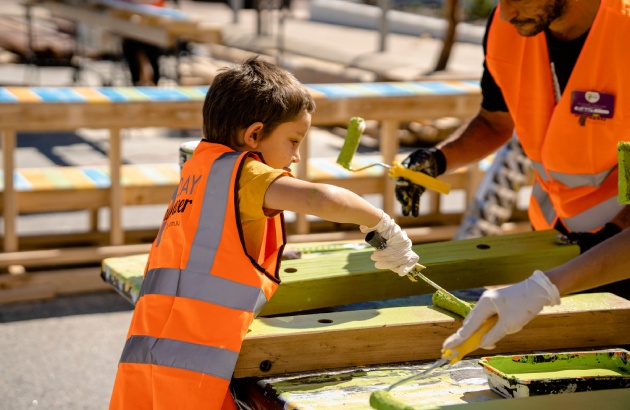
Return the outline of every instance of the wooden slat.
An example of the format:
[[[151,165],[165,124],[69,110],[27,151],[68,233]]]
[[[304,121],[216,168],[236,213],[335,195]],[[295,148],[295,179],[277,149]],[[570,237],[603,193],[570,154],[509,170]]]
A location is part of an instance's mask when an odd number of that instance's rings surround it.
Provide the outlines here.
[[[414,245],[414,250],[420,257],[420,262],[427,267],[425,275],[448,290],[464,289],[517,282],[531,275],[535,269],[546,269],[557,266],[579,255],[579,247],[560,245],[555,242],[556,231],[551,230],[509,235]],[[345,253],[335,253],[322,258],[315,263],[311,260],[291,260],[282,262],[281,275],[282,283],[273,297],[262,310],[261,315],[271,315],[367,301],[401,297],[433,292],[432,288],[421,282],[414,283],[389,271],[376,269],[369,257],[371,250]]]
[[[404,307],[377,309],[255,319],[242,346],[235,372],[235,377],[265,376],[294,372],[401,362],[438,359],[443,341],[461,326],[461,319],[456,319],[440,310],[425,306]],[[497,344],[493,354],[536,350],[567,349],[630,344],[630,301],[611,294],[583,294],[563,298],[560,306],[546,308],[519,333],[507,336]],[[483,354],[480,349],[470,355]]]

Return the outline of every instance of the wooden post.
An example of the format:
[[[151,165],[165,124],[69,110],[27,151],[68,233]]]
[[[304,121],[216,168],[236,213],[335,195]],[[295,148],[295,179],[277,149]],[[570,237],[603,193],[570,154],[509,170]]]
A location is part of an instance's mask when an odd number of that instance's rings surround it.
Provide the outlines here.
[[[2,134],[3,166],[4,178],[3,204],[4,230],[4,252],[12,252],[17,251],[18,244],[16,228],[17,212],[17,196],[15,190],[13,178],[13,174],[15,166],[14,153],[16,146],[16,131],[11,129],[3,129]]]
[[[124,233],[122,223],[123,193],[121,179],[122,153],[121,128],[110,128],[109,149],[110,183],[110,245],[122,245],[124,242]]]
[[[398,134],[400,123],[396,120],[385,120],[381,122],[380,139],[379,143],[384,163],[390,165],[394,160],[399,148],[399,143]],[[384,187],[382,191],[383,195],[383,210],[389,215],[394,217],[395,209],[394,191],[396,182],[388,176],[388,172],[385,172],[383,176],[384,180]]]

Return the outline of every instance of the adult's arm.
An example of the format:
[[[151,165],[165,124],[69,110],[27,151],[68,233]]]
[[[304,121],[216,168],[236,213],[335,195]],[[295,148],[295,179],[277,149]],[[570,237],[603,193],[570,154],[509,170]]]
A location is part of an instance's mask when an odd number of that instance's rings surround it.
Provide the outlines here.
[[[557,287],[560,295],[564,295],[590,289],[611,283],[630,278],[630,229],[626,229],[620,233],[608,239],[584,253],[560,266],[545,272],[547,276]]]
[[[482,159],[496,151],[512,137],[514,126],[513,120],[508,112],[500,111],[491,111],[481,108],[479,113],[436,147],[441,149],[446,159],[446,173],[451,172],[459,168],[468,164]]]

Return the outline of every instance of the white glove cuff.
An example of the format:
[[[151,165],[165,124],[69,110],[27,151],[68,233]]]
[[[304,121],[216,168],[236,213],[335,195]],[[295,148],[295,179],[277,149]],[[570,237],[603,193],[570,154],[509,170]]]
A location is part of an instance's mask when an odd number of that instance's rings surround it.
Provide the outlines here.
[[[391,219],[388,214],[383,211],[382,210],[382,215],[380,220],[376,225],[372,227],[368,227],[363,225],[359,226],[362,233],[368,233],[374,231],[381,233],[380,232],[383,228],[383,227],[387,225]]]
[[[543,288],[547,292],[549,302],[546,304],[549,306],[554,306],[560,304],[560,297],[559,292],[557,288],[542,271],[536,270],[530,278],[531,280]]]

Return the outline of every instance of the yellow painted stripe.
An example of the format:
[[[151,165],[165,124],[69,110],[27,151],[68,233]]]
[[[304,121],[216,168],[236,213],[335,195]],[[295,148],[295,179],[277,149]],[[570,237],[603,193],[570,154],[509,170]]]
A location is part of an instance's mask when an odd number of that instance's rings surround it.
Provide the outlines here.
[[[111,100],[101,93],[94,88],[88,87],[75,87],[74,90],[79,94],[84,97],[87,102],[92,103],[111,103]]]
[[[326,94],[316,90],[309,87],[306,87],[309,92],[313,98],[326,98]]]
[[[42,102],[42,98],[35,93],[29,88],[23,87],[6,87],[5,89],[12,94],[17,98],[19,102]]]
[[[122,177],[121,178],[122,184],[129,186],[148,185],[151,181],[141,170],[136,167],[132,166],[126,166],[121,168],[121,173]]]
[[[463,89],[468,92],[475,91],[473,92],[477,92],[481,91],[479,86],[474,86],[468,83],[461,81],[456,81],[452,80],[450,81],[444,81],[444,83],[448,84],[455,87]]]
[[[77,167],[59,167],[59,171],[74,187],[79,188],[96,188],[94,181],[84,174],[81,168]]]
[[[131,87],[117,87],[114,89],[129,99],[129,101],[146,101],[150,100],[149,96],[145,95]]]
[[[433,92],[428,89],[424,87],[422,87],[417,84],[410,83],[406,82],[400,82],[402,83],[397,83],[397,85],[404,89],[406,89],[411,91],[417,94],[430,94]]]
[[[56,188],[54,182],[49,179],[45,173],[45,168],[43,169],[24,169],[20,170],[20,174],[31,183],[33,190],[51,190]]]

